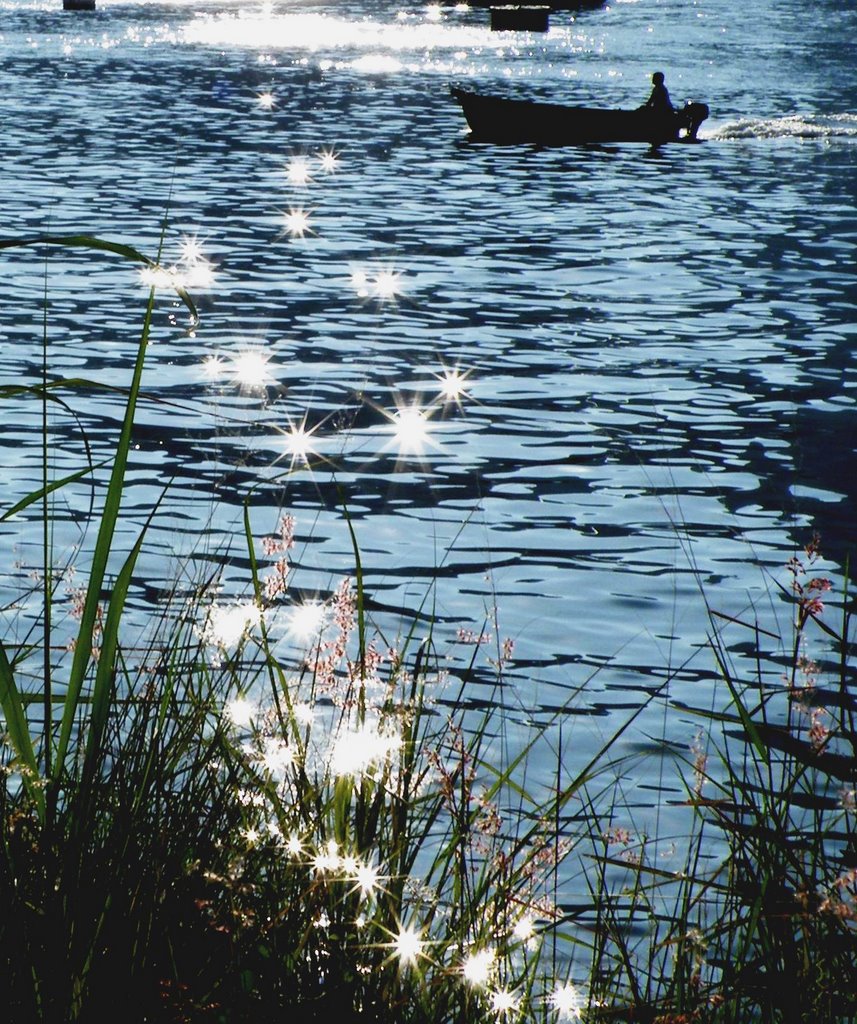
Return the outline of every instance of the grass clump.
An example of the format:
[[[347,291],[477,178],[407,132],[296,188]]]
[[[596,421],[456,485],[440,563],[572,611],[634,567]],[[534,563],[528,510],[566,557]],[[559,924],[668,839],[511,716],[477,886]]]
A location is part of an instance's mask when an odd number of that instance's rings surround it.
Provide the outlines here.
[[[819,543],[816,535],[789,564],[787,581],[774,586],[791,613],[786,651],[778,635],[762,628],[757,621],[711,612],[710,646],[717,665],[722,704],[713,708],[680,706],[675,713],[694,715],[703,725],[688,753],[677,758],[685,790],[684,804],[693,813],[682,871],[665,871],[645,841],[634,843],[632,863],[622,862],[630,881],[611,890],[607,870],[618,862],[606,849],[599,854],[598,919],[593,991],[606,997],[624,991],[622,1018],[673,1024],[695,1021],[779,1024],[853,1021],[857,1015],[857,740],[850,596],[843,596],[839,626],[830,627],[822,598],[833,588],[830,580],[818,574]],[[755,643],[738,661],[727,643],[727,631],[749,630]],[[826,656],[812,659],[807,652],[821,646]],[[749,680],[740,666],[753,665]]]
[[[90,511],[99,528],[76,600],[78,621],[69,660],[58,656],[58,591],[65,569],[56,566],[51,533],[58,491],[98,473],[86,443],[84,468],[59,480],[50,478],[48,408],[96,382],[51,379],[45,339],[41,383],[4,389],[4,398],[29,397],[42,406],[44,477],[4,518],[35,513],[42,526],[42,569],[35,589],[42,609],[23,639],[0,641],[0,705],[5,723],[0,794],[0,963],[6,1006],[16,1022],[96,1021],[110,1017],[152,1021],[328,1020],[333,1016],[379,1022],[461,1020],[487,1015],[538,1020],[559,1011],[578,1016],[586,997],[555,974],[558,916],[550,894],[570,840],[558,831],[564,805],[585,785],[592,768],[539,796],[525,786],[528,744],[508,757],[489,716],[468,711],[445,678],[430,629],[418,642],[410,630],[389,642],[368,621],[359,552],[354,535],[354,572],[325,602],[293,608],[289,626],[306,637],[304,654],[284,661],[273,634],[287,586],[295,523],[288,517],[263,542],[264,571],[246,512],[248,598],[238,605],[221,602],[216,576],[185,585],[161,602],[153,631],[143,643],[128,611],[128,597],[158,502],[126,551],[118,545],[124,492],[156,299],[152,288],[102,501]],[[158,264],[125,246],[77,236],[2,243],[106,251],[140,265],[148,278],[158,278]],[[494,670],[501,675],[506,652],[498,649]]]

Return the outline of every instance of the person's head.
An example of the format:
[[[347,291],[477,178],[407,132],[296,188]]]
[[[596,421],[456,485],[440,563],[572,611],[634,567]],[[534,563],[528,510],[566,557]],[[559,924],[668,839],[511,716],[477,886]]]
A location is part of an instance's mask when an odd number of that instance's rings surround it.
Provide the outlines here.
[[[665,77],[663,73],[659,71],[652,74],[652,83],[656,86],[664,84]]]

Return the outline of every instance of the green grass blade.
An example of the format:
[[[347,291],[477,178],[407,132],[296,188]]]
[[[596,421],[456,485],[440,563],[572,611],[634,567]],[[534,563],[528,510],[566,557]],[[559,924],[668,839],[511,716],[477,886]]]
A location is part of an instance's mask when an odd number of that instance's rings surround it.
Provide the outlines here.
[[[89,475],[98,469],[108,464],[110,460],[105,460],[96,465],[82,469],[63,478],[52,482],[31,493],[23,498],[0,517],[0,522],[6,521],[30,505],[42,499],[52,492]]]
[[[0,250],[14,248],[27,248],[44,245],[62,248],[82,248],[105,252],[120,256],[128,261],[150,267],[157,267],[157,263],[142,253],[134,247],[89,235],[81,235],[55,236],[51,235],[35,236],[16,239],[0,239]],[[199,319],[195,304],[183,287],[173,284],[174,290],[182,300],[189,310],[194,324],[198,323]]]
[[[55,762],[58,775],[63,772],[79,700],[92,652],[92,638],[97,615],[98,605],[119,513],[137,402],[150,333],[155,296],[153,288],[150,292],[122,427],[101,518],[79,632],[69,679]]]
[[[3,711],[8,735],[21,762],[30,774],[23,774],[25,786],[35,799],[41,816],[44,812],[44,796],[41,788],[35,785],[38,775],[38,767],[28,723],[23,708],[22,700],[15,681],[13,669],[6,652],[5,646],[0,640],[0,705]]]
[[[114,584],[107,612],[93,694],[84,771],[84,785],[93,772],[106,725],[112,690],[115,664],[119,641],[119,629],[136,563],[150,525],[167,492],[165,488],[152,509]]]

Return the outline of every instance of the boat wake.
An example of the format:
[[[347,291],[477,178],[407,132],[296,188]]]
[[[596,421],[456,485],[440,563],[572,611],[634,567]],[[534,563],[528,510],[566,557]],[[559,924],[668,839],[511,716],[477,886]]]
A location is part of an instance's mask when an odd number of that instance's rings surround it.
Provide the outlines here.
[[[769,119],[744,119],[709,128],[700,135],[706,139],[721,140],[766,139],[790,138],[801,139],[857,138],[857,114],[809,115],[798,114]]]

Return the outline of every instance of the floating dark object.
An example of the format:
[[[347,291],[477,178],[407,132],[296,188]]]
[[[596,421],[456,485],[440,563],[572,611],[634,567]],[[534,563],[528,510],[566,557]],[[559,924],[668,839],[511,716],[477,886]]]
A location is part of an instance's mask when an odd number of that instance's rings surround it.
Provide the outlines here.
[[[96,7],[96,0],[63,0],[63,10],[70,11],[93,11]]]
[[[708,117],[709,107],[702,103],[690,103],[671,115],[658,114],[644,108],[636,110],[623,110],[574,107],[528,100],[512,99],[476,93],[453,87],[450,91],[460,104],[471,131],[471,140],[507,144],[532,144],[552,146],[613,142],[644,142],[654,146],[669,142],[695,141],[699,125]]]
[[[520,31],[543,32],[548,31],[549,23],[550,7],[545,5],[503,5],[491,7],[490,12],[490,28],[495,31]]]

